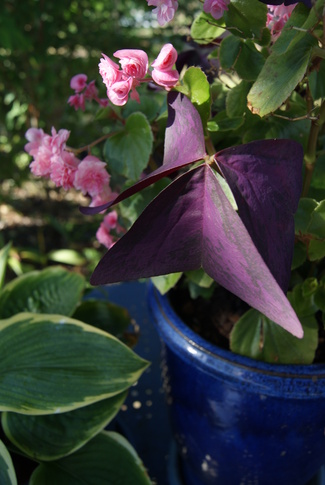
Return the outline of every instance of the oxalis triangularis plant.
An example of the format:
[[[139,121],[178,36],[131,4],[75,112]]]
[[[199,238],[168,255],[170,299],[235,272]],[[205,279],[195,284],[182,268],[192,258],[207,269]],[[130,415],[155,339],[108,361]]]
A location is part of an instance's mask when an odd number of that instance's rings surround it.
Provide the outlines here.
[[[90,155],[81,161],[76,158],[80,151],[65,147],[68,134],[60,145],[56,132],[52,134],[53,145],[61,151],[61,158],[74,158],[68,169],[65,163],[64,181],[91,196],[91,207],[81,209],[84,214],[100,213],[114,206],[116,210],[105,216],[108,226],[118,228],[118,204],[168,176],[172,180],[147,206],[128,231],[112,245],[108,240],[109,249],[93,273],[90,283],[97,285],[161,275],[175,275],[174,282],[184,273],[203,270],[208,277],[253,307],[233,327],[230,345],[233,351],[271,362],[309,363],[313,361],[317,344],[319,326],[314,316],[325,309],[322,300],[324,286],[321,270],[316,272],[314,261],[323,259],[323,238],[319,222],[323,215],[322,203],[306,198],[313,173],[325,112],[321,86],[324,82],[323,66],[324,42],[322,11],[323,1],[275,2],[267,7],[260,1],[204,2],[204,12],[192,23],[191,35],[203,44],[217,37],[216,48],[221,68],[235,75],[235,87],[224,89],[221,81],[215,78],[210,91],[206,77],[198,67],[191,67],[179,76],[174,67],[178,55],[171,44],[166,44],[153,64],[150,78],[146,53],[133,49],[117,51],[120,66],[104,55],[100,63],[100,71],[111,103],[122,108],[130,99],[141,101],[137,89],[148,82],[167,90],[168,119],[165,133],[163,164],[118,194],[110,190],[104,163]],[[78,75],[71,84],[76,94],[68,102],[77,109],[85,109],[85,100],[91,97],[103,107],[106,103],[86,82],[86,75]],[[152,2],[161,25],[171,20],[179,5],[174,1]],[[288,289],[292,285],[291,268],[295,241],[305,246],[294,266],[303,268],[286,298]],[[214,89],[225,97],[226,111],[209,113]],[[47,174],[58,185],[64,185],[57,172],[57,161],[50,150]],[[227,129],[233,136],[236,145],[216,150],[213,144],[222,141],[215,134],[219,129],[227,140]],[[288,125],[307,121],[299,137]],[[142,136],[139,132],[132,142],[141,146]],[[228,29],[228,35],[219,39],[220,30]],[[305,147],[304,183],[301,177]],[[255,140],[244,144],[239,141],[249,138]],[[280,132],[279,140],[269,135]],[[311,262],[314,269],[304,269]],[[269,116],[267,125],[262,116]],[[256,132],[255,138],[246,134]]]

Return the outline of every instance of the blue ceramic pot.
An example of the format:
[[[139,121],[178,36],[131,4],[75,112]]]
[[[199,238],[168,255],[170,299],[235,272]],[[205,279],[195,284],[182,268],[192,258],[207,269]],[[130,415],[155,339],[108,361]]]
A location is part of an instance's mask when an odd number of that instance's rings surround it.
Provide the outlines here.
[[[271,365],[240,356],[218,348],[204,340],[185,325],[172,309],[166,296],[162,296],[150,285],[149,292],[149,307],[163,342],[163,372],[170,410],[171,422],[179,453],[185,485],[305,485],[325,462],[325,365]]]

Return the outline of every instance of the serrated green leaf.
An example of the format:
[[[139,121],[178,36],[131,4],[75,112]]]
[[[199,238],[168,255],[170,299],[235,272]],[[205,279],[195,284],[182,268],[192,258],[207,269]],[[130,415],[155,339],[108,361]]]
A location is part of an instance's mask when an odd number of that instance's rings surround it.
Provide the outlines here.
[[[153,141],[153,137],[150,125],[145,115],[139,112],[134,112],[127,118],[124,128],[108,139],[105,144],[104,149],[104,154],[110,170],[120,175],[122,175],[130,181],[134,181],[138,179],[145,168],[147,167],[152,148]]]
[[[252,87],[248,95],[248,101],[253,112],[258,114],[262,117],[276,110],[285,102],[297,85],[302,79],[306,72],[316,40],[307,32],[297,43],[289,48],[283,54],[272,53],[267,59],[261,72]]]
[[[293,259],[291,267],[292,271],[293,270],[297,268],[303,264],[306,261],[307,257],[307,249],[306,245],[301,242],[297,241],[299,242],[295,243],[294,250]]]
[[[6,270],[9,253],[11,247],[11,243],[8,243],[7,245],[3,247],[0,251],[0,291],[3,286],[5,277]]]
[[[120,341],[107,333],[76,320],[60,315],[43,315],[27,313],[22,313],[8,319],[0,321],[0,351],[1,359],[0,386],[0,410],[36,415],[66,412],[101,400],[115,395],[125,390],[137,380],[148,364]]]
[[[245,112],[247,108],[247,96],[251,86],[251,82],[243,81],[233,88],[229,90],[227,94],[226,101],[226,113],[230,118],[234,118],[242,116]]]
[[[38,461],[47,461],[56,460],[70,454],[80,448],[97,434],[105,428],[118,412],[126,397],[127,392],[125,391],[117,395],[93,404],[65,413],[40,416],[32,416],[9,412],[2,413],[1,422],[5,433],[8,439],[24,453]]]
[[[321,259],[325,257],[325,239],[323,240],[312,240],[309,242],[308,249],[308,259],[311,261],[316,261]]]
[[[17,485],[17,480],[16,476],[11,457],[7,449],[2,441],[0,439],[0,481],[1,485]]]
[[[183,78],[183,85],[176,88],[179,91],[183,93],[188,96],[195,107],[199,113],[202,121],[203,128],[205,129],[207,121],[210,116],[211,99],[210,94],[210,86],[206,76],[200,68],[194,67],[190,67],[186,72]]]
[[[263,39],[267,16],[267,6],[260,2],[249,0],[232,0],[228,7],[228,11],[225,11],[224,16],[224,20],[228,29],[235,35],[246,38],[251,38],[258,41]]]
[[[237,37],[233,35],[229,35],[223,39],[220,45],[219,54],[219,59],[221,66],[225,69],[229,69],[233,67],[239,55],[242,45],[242,41]]]
[[[309,279],[304,282],[296,285],[287,295],[290,302],[299,317],[306,317],[314,315],[317,310],[318,310],[318,306],[316,305],[314,297],[317,290],[318,285],[308,288],[313,291],[306,292],[309,283],[310,283]],[[311,280],[315,280],[312,277]]]
[[[235,130],[239,128],[244,122],[244,116],[229,118],[225,111],[219,113],[209,121],[207,125],[209,131],[214,132],[225,132]]]
[[[40,271],[32,271],[20,276],[13,280],[4,287],[0,295],[0,318],[7,318],[20,312],[47,313],[59,313],[63,315],[71,315],[75,309],[80,299],[85,286],[85,280],[81,275],[69,271],[60,267],[50,267]]]
[[[71,455],[54,462],[42,463],[33,473],[29,485],[81,485],[123,485],[152,485],[143,464],[133,448],[122,436],[112,432],[102,432],[78,451]]]
[[[209,44],[214,40],[219,37],[225,32],[225,28],[220,26],[224,21],[218,21],[211,16],[211,15],[204,12],[201,12],[194,20],[191,27],[191,36],[196,43],[201,44]]]
[[[231,335],[230,345],[233,352],[258,360],[271,363],[286,364],[309,364],[313,362],[318,342],[318,326],[316,320],[313,316],[309,316],[301,318],[301,322],[304,330],[304,336],[301,340],[295,337],[257,311],[252,309],[247,312],[238,320],[233,329]]]
[[[316,200],[308,198],[301,198],[299,202],[298,208],[296,212],[294,217],[295,221],[295,234],[299,235],[300,234],[304,234],[308,233],[311,219],[313,213],[318,204]]]

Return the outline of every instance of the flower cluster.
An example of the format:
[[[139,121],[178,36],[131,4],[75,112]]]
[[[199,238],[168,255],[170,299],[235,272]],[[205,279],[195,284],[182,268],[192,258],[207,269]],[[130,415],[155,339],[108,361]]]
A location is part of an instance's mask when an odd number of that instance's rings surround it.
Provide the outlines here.
[[[290,17],[293,10],[297,4],[296,3],[288,6],[280,5],[277,6],[268,4],[267,27],[270,29],[273,42],[277,39],[281,32],[284,26]]]
[[[95,81],[90,81],[87,85],[87,75],[83,74],[77,74],[71,78],[70,85],[71,89],[75,90],[75,94],[70,96],[68,99],[68,104],[73,107],[77,110],[80,109],[83,111],[85,110],[85,102],[86,100],[90,101],[95,100],[101,107],[106,107],[108,103],[108,99],[102,99],[98,97],[98,90],[95,85]]]
[[[110,189],[110,176],[106,169],[106,163],[91,155],[88,155],[81,160],[70,150],[65,146],[70,134],[68,130],[62,129],[57,132],[53,127],[51,135],[44,133],[43,129],[31,128],[26,133],[26,137],[28,142],[25,146],[25,151],[33,157],[30,167],[32,173],[37,176],[51,179],[57,187],[62,187],[66,190],[74,188],[80,191],[91,198],[90,206],[97,206],[108,202],[118,195]],[[102,238],[98,240],[104,244],[110,242],[108,247],[112,246],[113,240],[112,236],[106,236],[106,240]],[[116,222],[113,229],[118,228]]]
[[[160,26],[164,26],[164,25],[172,20],[178,7],[178,2],[175,0],[147,0],[148,6],[152,6],[156,7],[152,12],[157,15],[157,20]],[[216,19],[220,19],[228,8],[230,0],[205,0],[204,3],[203,8],[205,12],[210,14]]]
[[[129,96],[140,103],[139,95],[135,89],[143,82],[147,82],[152,80],[157,84],[167,90],[169,90],[176,85],[179,79],[179,73],[173,67],[177,59],[177,52],[171,44],[165,44],[161,50],[157,58],[151,65],[153,67],[152,78],[145,78],[148,73],[149,64],[147,55],[143,50],[135,49],[123,49],[115,52],[114,56],[119,59],[120,66],[103,53],[99,65],[99,71],[107,90],[107,95],[109,99],[114,105],[121,106],[125,105]]]

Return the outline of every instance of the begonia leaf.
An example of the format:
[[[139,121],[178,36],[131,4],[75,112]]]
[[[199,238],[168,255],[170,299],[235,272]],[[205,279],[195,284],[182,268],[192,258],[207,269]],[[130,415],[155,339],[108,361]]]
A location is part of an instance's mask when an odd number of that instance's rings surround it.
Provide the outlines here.
[[[302,171],[303,151],[301,145],[291,140],[263,140],[222,150],[215,155],[215,159],[230,187],[237,203],[239,214],[258,250],[280,286],[285,292],[288,288],[294,244],[294,213],[297,208],[302,186]]]
[[[127,189],[110,202],[97,207],[84,207],[80,209],[83,214],[93,214],[98,213],[125,199],[148,186],[174,172],[184,166],[204,158],[206,154],[204,135],[201,119],[199,113],[188,98],[182,94],[173,92],[168,94],[168,118],[165,136],[165,144],[163,165],[149,175]]]
[[[91,283],[97,285],[202,268],[212,278],[221,285],[298,337],[302,337],[303,333],[301,325],[293,309],[259,253],[240,218],[229,202],[209,165],[203,164],[177,178],[151,202],[131,228],[106,254],[96,268],[91,278]]]

